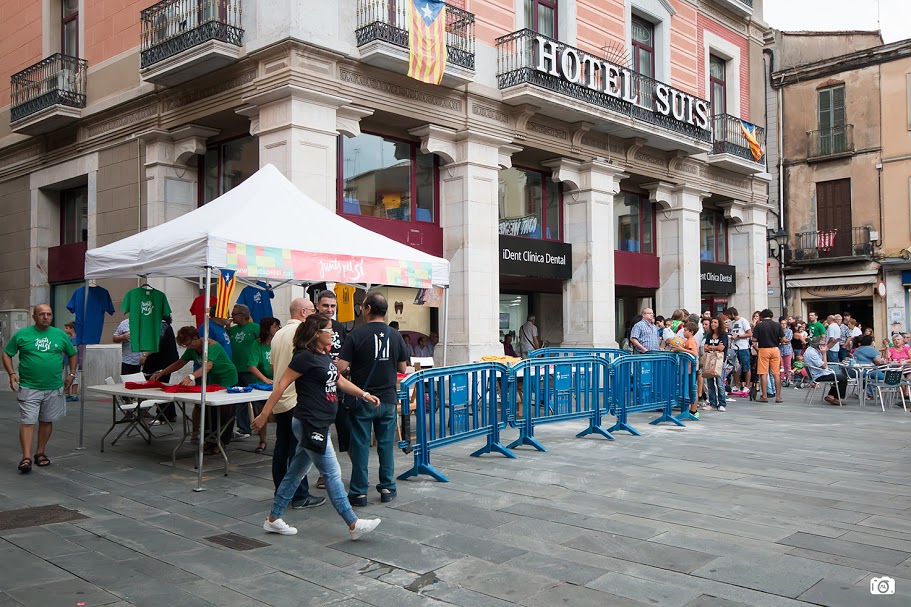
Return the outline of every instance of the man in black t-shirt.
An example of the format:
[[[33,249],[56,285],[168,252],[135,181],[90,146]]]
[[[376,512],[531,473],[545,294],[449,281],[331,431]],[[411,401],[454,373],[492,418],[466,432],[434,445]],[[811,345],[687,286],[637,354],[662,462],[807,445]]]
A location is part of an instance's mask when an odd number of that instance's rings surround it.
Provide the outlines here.
[[[331,319],[333,332],[330,354],[333,362],[337,362],[343,344],[347,336],[347,332],[343,324],[336,319],[337,307],[337,297],[335,291],[326,289],[320,292],[317,299],[317,311]],[[345,452],[349,450],[350,438],[349,404],[347,395],[340,393],[338,403],[338,411],[335,423],[338,440],[337,448],[339,452]],[[321,488],[321,478],[316,485]]]
[[[383,295],[371,292],[364,300],[362,308],[366,323],[349,334],[343,344],[337,365],[340,373],[345,373],[350,368],[352,382],[380,399],[381,405],[375,406],[359,398],[350,406],[351,436],[349,453],[352,463],[352,472],[349,488],[349,500],[352,506],[367,506],[369,448],[372,430],[376,435],[379,464],[379,483],[376,487],[383,503],[391,502],[397,496],[394,472],[394,456],[397,400],[396,391],[397,373],[405,372],[408,359],[404,341],[399,332],[384,323],[389,303]]]
[[[760,376],[761,396],[758,402],[768,402],[767,389],[768,383],[765,374],[772,373],[775,379],[776,397],[776,402],[783,402],[781,396],[781,377],[780,372],[781,360],[779,346],[784,340],[784,334],[781,324],[772,320],[774,316],[771,310],[765,308],[760,314],[761,320],[753,330],[753,335],[758,343],[758,352],[757,375]]]

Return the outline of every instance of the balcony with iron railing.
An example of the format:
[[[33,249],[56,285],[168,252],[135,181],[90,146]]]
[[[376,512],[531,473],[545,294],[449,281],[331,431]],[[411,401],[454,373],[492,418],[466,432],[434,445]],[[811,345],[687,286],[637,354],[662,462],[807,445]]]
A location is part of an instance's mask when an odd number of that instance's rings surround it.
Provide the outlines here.
[[[410,43],[410,28],[408,6],[411,0],[357,0],[357,18],[355,36],[362,62],[400,73],[407,73]],[[446,3],[445,10],[445,23],[447,62],[442,84],[448,86],[457,86],[473,81],[475,68],[475,14]]]
[[[537,113],[569,122],[586,121],[594,122],[598,128],[619,136],[643,138],[649,146],[665,150],[683,150],[689,153],[702,153],[711,151],[712,140],[710,103],[659,81],[528,29],[523,29],[496,39],[498,62],[497,80],[505,102],[514,105],[529,104],[540,108]],[[567,103],[567,98],[582,103]]]
[[[867,225],[844,230],[812,231],[796,233],[796,245],[791,251],[789,258],[790,262],[796,264],[804,264],[823,263],[837,261],[861,261],[873,259],[873,243],[871,237],[871,228]]]
[[[86,106],[86,79],[87,65],[86,60],[57,53],[11,76],[11,98],[10,117],[11,127],[14,132],[33,135],[51,131],[78,120],[81,114],[80,110]]]
[[[848,124],[826,129],[822,129],[808,132],[808,141],[807,156],[808,162],[819,161],[850,156],[854,154],[854,125]]]
[[[765,130],[758,125],[754,127],[753,136],[764,153],[756,160],[745,130],[750,124],[745,125],[741,119],[727,114],[720,114],[712,117],[713,137],[713,145],[707,161],[713,165],[743,174],[752,174],[765,171],[765,163],[764,150],[766,149]]]
[[[178,84],[206,74],[237,61],[240,55],[243,39],[241,0],[163,0],[140,12],[141,36],[140,64],[142,77],[148,81],[165,85]]]

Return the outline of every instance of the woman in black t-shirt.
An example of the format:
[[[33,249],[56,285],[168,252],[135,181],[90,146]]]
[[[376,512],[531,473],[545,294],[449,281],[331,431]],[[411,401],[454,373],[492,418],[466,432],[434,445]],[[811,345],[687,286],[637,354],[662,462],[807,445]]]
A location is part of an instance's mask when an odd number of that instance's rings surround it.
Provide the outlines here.
[[[276,384],[261,413],[252,423],[254,430],[264,427],[274,407],[285,390],[294,382],[297,396],[297,403],[293,411],[292,429],[298,441],[298,446],[285,475],[276,492],[272,509],[263,526],[266,531],[286,535],[295,535],[298,530],[284,522],[281,517],[304,476],[314,464],[324,479],[329,498],[348,526],[351,540],[355,540],[376,528],[381,519],[360,519],[354,514],[341,479],[341,472],[331,441],[329,428],[335,421],[337,410],[337,388],[348,394],[362,399],[376,406],[380,404],[379,398],[364,391],[339,375],[329,353],[334,335],[330,318],[314,313],[298,326],[294,336],[294,355],[288,368]]]
[[[716,317],[710,320],[709,328],[704,337],[704,349],[705,353],[718,352],[722,354],[723,359],[726,358],[726,354],[729,343],[728,335],[723,322],[720,318]],[[705,376],[705,389],[709,398],[709,407],[722,412],[726,410],[726,395],[723,377],[711,377]]]

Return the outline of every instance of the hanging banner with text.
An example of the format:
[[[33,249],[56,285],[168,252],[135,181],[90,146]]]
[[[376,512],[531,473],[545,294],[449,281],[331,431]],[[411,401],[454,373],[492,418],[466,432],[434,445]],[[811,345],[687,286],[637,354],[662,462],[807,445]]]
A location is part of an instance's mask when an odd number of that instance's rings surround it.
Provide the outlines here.
[[[501,274],[519,276],[568,280],[572,278],[572,250],[571,245],[561,242],[500,235],[499,239],[500,251],[500,258],[499,265]]]

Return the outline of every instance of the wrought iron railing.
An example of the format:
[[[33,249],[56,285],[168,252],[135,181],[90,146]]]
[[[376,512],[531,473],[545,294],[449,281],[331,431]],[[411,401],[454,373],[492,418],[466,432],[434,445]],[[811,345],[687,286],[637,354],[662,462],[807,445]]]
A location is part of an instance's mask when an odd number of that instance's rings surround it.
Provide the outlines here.
[[[712,117],[713,135],[713,145],[712,154],[731,154],[752,162],[762,163],[762,156],[757,160],[754,156],[744,131],[741,119],[727,114],[719,114]],[[765,149],[765,129],[755,125],[753,135],[763,151]]]
[[[408,11],[410,0],[357,0],[357,27],[355,34],[358,47],[376,40],[381,40],[408,49],[410,25]],[[446,3],[445,24],[448,63],[472,70],[475,70],[475,15],[458,7]]]
[[[826,129],[822,129],[808,132],[808,146],[807,157],[811,159],[852,153],[854,149],[853,133],[854,125],[848,124]]]
[[[751,8],[753,7],[753,0],[736,0],[738,1],[742,4],[743,4]]]
[[[241,26],[242,8],[242,0],[164,0],[140,12],[141,30],[141,68],[146,68],[188,49],[212,40],[217,40],[238,46],[242,45],[244,31]]]
[[[85,60],[57,53],[11,76],[11,111],[10,121],[14,122],[42,110],[55,105],[63,105],[76,108],[84,108],[86,104],[86,79],[87,65]]]
[[[688,97],[692,96],[666,84],[570,46],[526,28],[496,39],[498,54],[498,85],[501,90],[524,84],[531,84],[609,110],[680,133],[691,138],[710,143],[712,139],[711,131],[654,111],[657,85],[663,86],[673,93],[682,93]],[[537,57],[534,41],[538,36],[556,46],[556,56],[560,56],[564,49],[571,49],[578,56],[580,65],[597,65],[602,67],[592,71],[592,86],[585,86],[537,69]],[[619,69],[630,82],[619,84],[636,94],[637,100],[633,102],[604,92],[607,66]]]
[[[846,230],[810,231],[796,234],[797,243],[790,260],[796,263],[837,258],[870,258],[873,254],[873,245],[870,235],[871,228],[867,225]]]

